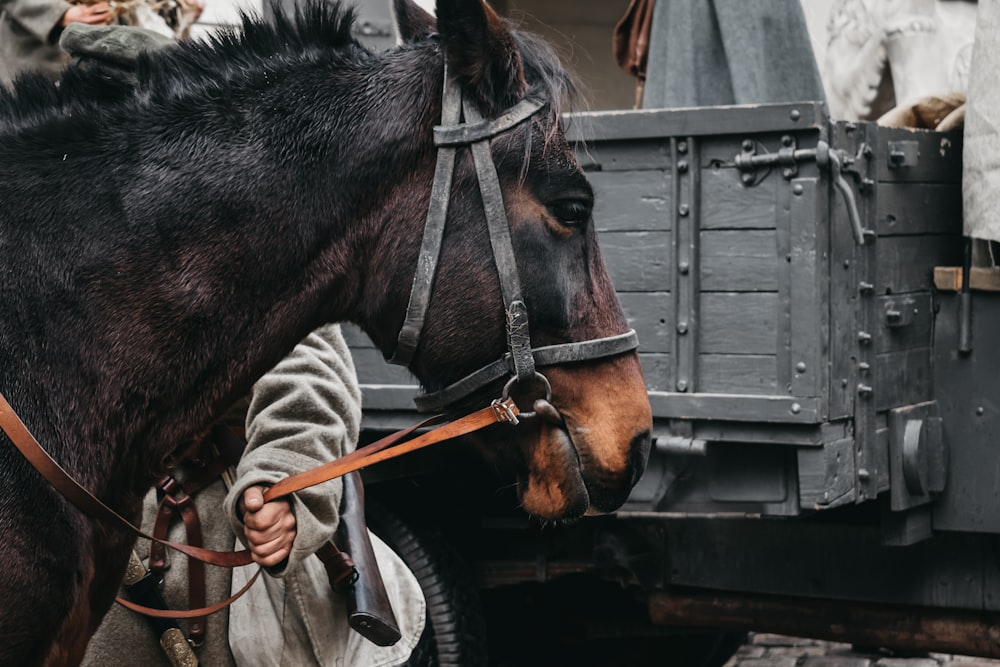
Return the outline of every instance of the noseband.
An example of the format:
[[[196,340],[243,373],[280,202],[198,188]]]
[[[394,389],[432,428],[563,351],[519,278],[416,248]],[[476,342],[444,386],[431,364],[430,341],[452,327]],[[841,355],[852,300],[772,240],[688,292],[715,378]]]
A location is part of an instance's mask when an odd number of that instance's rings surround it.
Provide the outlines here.
[[[405,318],[390,363],[409,367],[419,342],[425,321],[443,239],[457,148],[467,145],[471,147],[489,232],[493,255],[498,271],[506,315],[507,353],[501,358],[439,391],[418,395],[414,400],[419,411],[439,411],[495,381],[509,377],[501,398],[505,400],[516,383],[538,380],[545,388],[547,401],[552,396],[548,380],[535,368],[617,355],[638,348],[635,330],[609,337],[531,348],[527,309],[524,302],[498,175],[490,152],[490,139],[515,127],[529,119],[547,104],[545,100],[526,98],[493,119],[485,120],[468,100],[463,100],[461,86],[449,76],[446,68],[442,107],[442,125],[434,127],[434,143],[438,150],[434,179],[422,243]],[[521,412],[521,417],[531,417],[533,412]]]

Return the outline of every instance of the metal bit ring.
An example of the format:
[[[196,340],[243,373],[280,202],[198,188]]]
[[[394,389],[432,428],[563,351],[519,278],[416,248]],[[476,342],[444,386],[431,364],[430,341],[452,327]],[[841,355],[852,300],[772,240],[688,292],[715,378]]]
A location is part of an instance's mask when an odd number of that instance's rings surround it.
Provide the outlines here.
[[[545,400],[550,401],[552,397],[552,392],[550,384],[546,377],[535,370],[533,379],[541,383],[545,389]],[[510,396],[510,392],[512,388],[520,380],[515,376],[510,378],[505,385],[502,391],[501,400],[507,400]],[[530,418],[536,416],[536,411],[519,411],[519,418]]]

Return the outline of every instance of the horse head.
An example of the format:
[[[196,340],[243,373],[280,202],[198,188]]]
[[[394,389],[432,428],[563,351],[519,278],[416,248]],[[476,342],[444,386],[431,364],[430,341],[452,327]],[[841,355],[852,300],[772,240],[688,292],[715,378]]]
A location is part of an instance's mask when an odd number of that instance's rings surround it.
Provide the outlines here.
[[[437,161],[424,161],[424,180],[454,164],[453,180],[435,184],[435,194],[413,195],[409,178],[391,196],[396,217],[389,242],[373,253],[372,261],[393,269],[391,281],[368,287],[364,300],[373,310],[358,320],[387,356],[409,367],[430,395],[423,402],[436,409],[482,404],[488,398],[509,392],[523,411],[535,414],[516,427],[497,427],[485,438],[486,452],[517,470],[519,495],[525,511],[545,519],[558,519],[611,511],[620,506],[644,470],[650,442],[651,412],[634,342],[601,256],[592,218],[593,192],[562,133],[559,106],[572,84],[551,50],[537,38],[512,30],[481,0],[438,0],[436,20],[409,0],[394,0],[402,51],[423,49],[436,55],[431,65],[447,71],[442,125],[436,128]],[[425,230],[423,246],[413,229],[425,225],[441,227],[438,238]],[[502,202],[486,195],[493,168]],[[394,321],[379,317],[378,312],[396,314]],[[444,150],[455,154],[442,161]]]

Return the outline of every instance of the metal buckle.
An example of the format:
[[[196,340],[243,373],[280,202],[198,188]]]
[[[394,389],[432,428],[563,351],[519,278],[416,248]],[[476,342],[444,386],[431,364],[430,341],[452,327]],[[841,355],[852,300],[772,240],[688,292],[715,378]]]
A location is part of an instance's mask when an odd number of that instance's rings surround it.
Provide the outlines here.
[[[498,422],[503,423],[509,423],[513,425],[519,424],[518,416],[519,411],[513,400],[505,397],[495,399],[490,403]]]

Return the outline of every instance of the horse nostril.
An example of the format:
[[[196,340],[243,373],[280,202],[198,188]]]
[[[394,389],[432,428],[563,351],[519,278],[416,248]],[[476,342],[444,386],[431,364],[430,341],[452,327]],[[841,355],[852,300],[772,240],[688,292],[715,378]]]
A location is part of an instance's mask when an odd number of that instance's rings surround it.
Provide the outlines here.
[[[562,416],[554,406],[547,400],[541,398],[534,400],[533,409],[537,414],[553,424],[561,427],[564,426],[564,421]]]
[[[651,434],[649,430],[645,430],[633,438],[631,445],[632,479],[631,485],[634,486],[639,480],[644,472],[646,467],[651,446]]]

